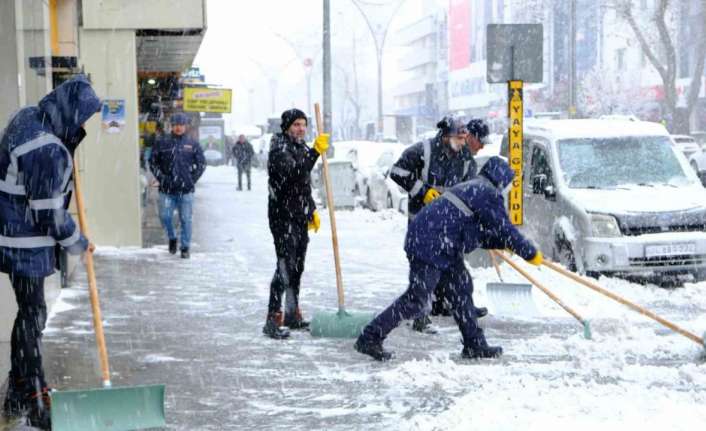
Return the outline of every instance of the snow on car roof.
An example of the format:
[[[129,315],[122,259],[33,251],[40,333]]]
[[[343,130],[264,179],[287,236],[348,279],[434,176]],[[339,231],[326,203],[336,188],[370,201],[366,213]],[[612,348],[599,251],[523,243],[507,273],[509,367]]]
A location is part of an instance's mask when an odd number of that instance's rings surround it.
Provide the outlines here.
[[[589,138],[605,138],[627,136],[669,136],[669,134],[663,125],[658,123],[639,121],[611,120],[591,119],[582,119],[578,120],[550,120],[538,122],[528,121],[525,124],[525,133],[548,135],[556,139]]]

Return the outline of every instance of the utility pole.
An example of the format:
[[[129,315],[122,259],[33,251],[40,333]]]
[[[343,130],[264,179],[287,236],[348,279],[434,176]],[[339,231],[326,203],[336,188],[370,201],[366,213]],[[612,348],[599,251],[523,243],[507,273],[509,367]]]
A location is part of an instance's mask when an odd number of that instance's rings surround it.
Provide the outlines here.
[[[384,45],[390,23],[402,4],[406,0],[394,0],[390,2],[385,1],[369,2],[358,0],[352,0],[355,6],[359,9],[369,28],[375,44],[377,64],[377,75],[378,79],[377,86],[377,129],[378,139],[382,140],[383,128],[383,114],[382,65]],[[365,12],[362,6],[376,6],[380,7],[387,6],[392,6],[392,12],[387,16],[383,16],[386,21],[379,23],[373,23]],[[374,14],[379,20],[380,14]]]
[[[323,0],[323,79],[324,131],[331,134],[332,128],[332,98],[331,75],[331,40],[330,17],[330,0]]]
[[[569,109],[568,107],[569,118],[575,118],[577,110],[577,78],[576,55],[576,38],[577,34],[576,11],[576,0],[570,0],[569,5],[569,39]]]

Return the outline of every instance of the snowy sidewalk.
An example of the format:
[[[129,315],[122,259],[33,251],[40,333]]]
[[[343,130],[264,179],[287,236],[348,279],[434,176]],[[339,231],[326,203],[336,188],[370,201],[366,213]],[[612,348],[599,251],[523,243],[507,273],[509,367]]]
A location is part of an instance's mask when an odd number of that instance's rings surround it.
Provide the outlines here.
[[[312,339],[307,333],[297,333],[288,341],[269,340],[261,335],[275,258],[267,222],[265,174],[253,172],[253,192],[236,192],[233,168],[209,168],[196,192],[192,259],[185,261],[169,254],[163,244],[147,249],[99,249],[96,262],[115,386],[157,383],[167,384],[167,415],[170,430],[228,430],[283,429],[291,430],[436,429],[543,430],[564,427],[568,429],[701,429],[706,422],[706,366],[697,345],[589,291],[571,284],[545,270],[532,272],[593,322],[594,341],[583,340],[579,324],[535,291],[535,300],[546,318],[537,321],[485,318],[489,342],[503,345],[507,355],[500,360],[462,362],[458,330],[450,318],[437,319],[442,331],[438,336],[418,335],[404,325],[392,333],[387,345],[397,353],[394,362],[378,364],[352,350],[353,340]],[[344,280],[350,309],[380,311],[406,288],[408,265],[401,247],[407,222],[400,213],[358,211],[337,213]],[[45,359],[50,383],[58,388],[96,387],[99,379],[84,274],[79,273],[72,288],[64,290],[45,335]],[[674,290],[644,287],[619,280],[603,279],[600,283],[699,333],[706,329],[706,282]],[[335,286],[328,216],[322,212],[322,230],[312,235],[302,287],[302,303],[305,314],[335,307]],[[492,270],[474,271],[477,304],[486,306],[485,281],[496,281]],[[505,279],[520,280],[504,265]]]

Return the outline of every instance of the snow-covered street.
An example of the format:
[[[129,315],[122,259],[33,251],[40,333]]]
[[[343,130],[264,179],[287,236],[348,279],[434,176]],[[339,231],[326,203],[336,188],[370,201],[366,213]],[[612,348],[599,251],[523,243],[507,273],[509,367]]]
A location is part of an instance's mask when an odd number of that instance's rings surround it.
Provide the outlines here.
[[[703,348],[616,303],[555,274],[519,263],[591,322],[594,339],[585,341],[580,324],[535,288],[532,296],[543,316],[538,319],[521,320],[495,315],[486,295],[485,283],[498,280],[493,268],[473,270],[476,304],[490,307],[491,315],[483,320],[489,343],[502,345],[506,353],[500,360],[462,361],[458,329],[451,318],[434,318],[441,330],[439,335],[421,335],[405,324],[393,332],[386,345],[397,353],[393,362],[377,363],[353,350],[353,340],[317,339],[298,331],[287,341],[275,341],[262,335],[275,256],[267,221],[267,178],[261,170],[254,171],[252,192],[236,192],[235,175],[231,167],[209,167],[195,192],[192,258],[186,261],[169,254],[164,243],[142,249],[99,248],[95,259],[115,386],[160,383],[167,384],[167,418],[170,430],[243,430],[266,429],[311,430],[433,430],[543,430],[560,429],[585,430],[693,430],[706,428],[706,368]],[[402,247],[407,219],[395,211],[372,212],[361,209],[336,213],[348,309],[379,312],[406,289],[408,265]],[[71,288],[64,290],[43,338],[49,383],[58,389],[99,386],[99,374],[84,272],[80,272]],[[644,286],[617,279],[602,278],[599,284],[700,335],[706,330],[706,282],[673,289]],[[306,316],[336,306],[335,278],[328,213],[322,211],[322,230],[312,235],[302,285],[302,307]],[[525,281],[507,265],[501,266],[506,281]]]

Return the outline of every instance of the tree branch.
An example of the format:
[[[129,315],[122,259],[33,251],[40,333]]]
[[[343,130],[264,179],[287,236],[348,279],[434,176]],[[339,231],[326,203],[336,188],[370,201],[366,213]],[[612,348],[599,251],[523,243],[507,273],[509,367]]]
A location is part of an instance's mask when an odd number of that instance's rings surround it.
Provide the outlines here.
[[[646,39],[645,35],[639,27],[632,12],[632,1],[628,0],[616,4],[617,12],[626,20],[633,31],[641,47],[643,52],[660,75],[665,83],[668,78],[668,74],[666,68],[662,65]]]
[[[701,87],[701,83],[704,70],[706,59],[706,0],[701,0],[701,10],[705,12],[702,15],[702,21],[700,28],[701,33],[697,50],[695,68],[692,75],[692,80],[687,102],[687,111],[691,113],[697,102]]]

